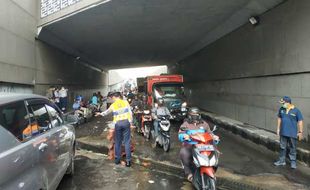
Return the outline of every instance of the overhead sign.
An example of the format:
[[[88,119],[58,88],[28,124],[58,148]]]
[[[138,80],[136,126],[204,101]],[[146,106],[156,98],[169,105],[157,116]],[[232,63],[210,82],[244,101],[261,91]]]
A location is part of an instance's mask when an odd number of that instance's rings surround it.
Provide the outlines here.
[[[41,18],[45,17],[59,11],[80,1],[82,0],[41,0]]]

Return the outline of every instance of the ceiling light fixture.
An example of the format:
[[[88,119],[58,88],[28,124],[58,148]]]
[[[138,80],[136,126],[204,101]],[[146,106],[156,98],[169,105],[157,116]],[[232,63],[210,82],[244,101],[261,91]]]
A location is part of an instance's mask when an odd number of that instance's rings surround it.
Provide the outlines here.
[[[259,17],[257,16],[253,16],[249,18],[249,22],[253,25],[255,26],[259,24]]]

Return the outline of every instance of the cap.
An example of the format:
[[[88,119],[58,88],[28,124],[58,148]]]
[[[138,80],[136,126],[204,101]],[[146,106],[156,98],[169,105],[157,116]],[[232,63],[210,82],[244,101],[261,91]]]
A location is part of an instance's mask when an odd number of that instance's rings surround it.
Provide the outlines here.
[[[283,104],[284,103],[291,103],[291,98],[289,96],[285,96],[281,98],[279,102],[279,103]]]

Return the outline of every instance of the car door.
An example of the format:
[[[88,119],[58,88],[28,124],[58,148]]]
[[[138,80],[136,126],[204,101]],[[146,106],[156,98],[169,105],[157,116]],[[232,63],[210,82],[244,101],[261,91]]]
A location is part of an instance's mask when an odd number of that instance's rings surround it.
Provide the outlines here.
[[[0,176],[0,189],[16,190],[19,189],[39,189],[44,187],[41,170],[38,166],[37,162],[36,149],[33,145],[35,142],[32,137],[32,133],[29,121],[29,115],[26,109],[25,105],[23,101],[20,101],[0,106]]]
[[[45,105],[49,113],[53,127],[58,129],[57,130],[58,132],[56,137],[59,144],[59,150],[58,148],[59,154],[59,165],[62,169],[60,177],[64,174],[71,161],[72,151],[73,151],[74,135],[73,131],[71,130],[69,126],[67,126],[63,120],[61,113],[52,103],[48,103]]]
[[[35,137],[36,143],[34,146],[36,147],[38,152],[39,152],[38,156],[39,162],[47,177],[47,185],[49,189],[56,189],[59,182],[59,176],[62,170],[61,166],[61,162],[59,157],[60,155],[60,146],[59,137],[61,130],[54,125],[51,121],[50,116],[47,110],[46,105],[46,100],[27,100],[27,106],[29,113],[33,116],[31,121],[37,125],[39,129],[39,134]]]

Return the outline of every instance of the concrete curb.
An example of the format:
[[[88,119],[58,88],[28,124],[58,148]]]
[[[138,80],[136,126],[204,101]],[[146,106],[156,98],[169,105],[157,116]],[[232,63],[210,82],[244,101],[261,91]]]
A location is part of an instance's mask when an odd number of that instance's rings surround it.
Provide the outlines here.
[[[153,164],[153,168],[159,168],[163,170],[171,173],[175,175],[183,176],[183,169],[181,166],[170,163],[158,161],[148,158],[140,157],[142,156],[133,155],[132,157],[135,159],[139,159],[139,161],[151,163],[152,166]],[[228,188],[228,189],[249,190],[266,190],[266,189],[246,183],[241,182],[237,180],[234,180],[230,178],[227,178],[219,176],[218,178],[217,176],[217,184],[225,189]],[[108,147],[102,145],[90,144],[77,140],[77,147],[83,149],[90,150],[94,152],[101,153],[107,153],[108,151]],[[142,163],[141,166],[143,166]],[[149,168],[152,169],[152,167]]]
[[[207,112],[203,112],[202,114],[205,119],[210,121],[217,125],[221,126],[221,127],[234,133],[257,144],[262,145],[273,151],[279,152],[279,140],[276,140],[276,135],[270,132],[260,129],[257,128],[253,126],[243,124],[243,123],[227,118],[220,116],[218,116],[215,114]],[[310,151],[299,147],[297,149],[297,158],[298,160],[303,162],[309,166],[310,164]]]

